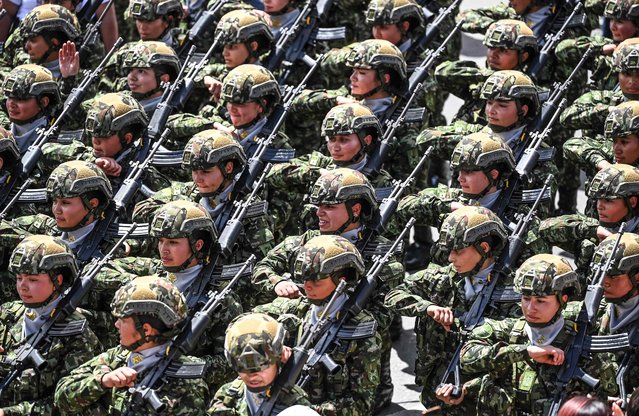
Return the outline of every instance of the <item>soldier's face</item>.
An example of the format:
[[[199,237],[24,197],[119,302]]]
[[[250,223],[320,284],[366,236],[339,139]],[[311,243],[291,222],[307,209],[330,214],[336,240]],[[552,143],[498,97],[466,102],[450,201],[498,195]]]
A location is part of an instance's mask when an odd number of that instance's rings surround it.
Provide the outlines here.
[[[356,95],[363,95],[373,90],[381,85],[381,81],[378,79],[376,71],[372,69],[368,69],[354,68],[352,73],[350,77],[351,87],[351,94]]]
[[[605,275],[603,282],[604,296],[606,300],[612,300],[621,298],[634,288],[627,273],[618,275],[613,276]]]
[[[92,137],[92,145],[95,158],[96,157],[107,157],[111,158],[115,157],[118,153],[122,151],[122,145],[119,137],[117,134],[111,135],[113,136],[102,138]]]
[[[256,372],[251,373],[241,372],[238,373],[241,379],[250,390],[259,390],[272,384],[275,379],[277,375],[277,365],[273,364],[264,370]]]
[[[518,121],[519,117],[517,113],[517,106],[515,101],[495,100],[487,100],[485,108],[485,111],[488,122],[487,124],[502,127],[507,127],[513,125]]]
[[[158,245],[158,249],[161,260],[164,267],[178,267],[185,263],[192,255],[192,251],[187,238],[159,238]],[[195,258],[193,261],[197,262]]]
[[[31,62],[39,62],[43,57],[49,50],[49,46],[41,35],[32,37],[28,38],[25,43],[25,48]],[[58,53],[51,53],[47,58],[46,62],[49,62],[55,59],[58,59]]]
[[[249,56],[249,52],[245,44],[240,43],[238,44],[228,44],[224,45],[223,53],[224,63],[228,69],[232,69],[248,61]]]
[[[489,186],[490,182],[486,174],[482,171],[478,171],[460,170],[458,173],[458,180],[463,192],[467,194],[480,194]]]
[[[89,212],[83,203],[80,197],[74,197],[72,198],[55,198],[52,204],[52,211],[58,227],[62,229],[66,229],[76,227]]]
[[[145,94],[157,88],[158,86],[155,73],[152,68],[134,68],[127,74],[127,83],[130,90],[135,93],[141,94]]]
[[[346,207],[347,206],[343,203],[331,205],[319,204],[317,212],[317,216],[319,220],[319,227],[321,232],[334,232],[344,225],[348,220],[349,216]],[[349,225],[353,227],[353,224]]]
[[[306,294],[309,299],[314,300],[321,301],[330,297],[335,290],[336,286],[332,279],[329,277],[319,280],[308,280],[304,282],[304,289]]]
[[[628,213],[628,209],[623,199],[619,198],[620,199],[598,199],[596,206],[600,222],[609,223],[616,223],[622,220]]]
[[[263,107],[259,104],[255,102],[249,102],[244,104],[228,103],[227,102],[226,107],[230,116],[232,124],[236,127],[244,126],[249,124],[258,118],[263,111]]]
[[[612,35],[614,42],[621,42],[632,37],[634,37],[637,32],[637,27],[632,21],[628,20],[623,20],[611,19],[609,25]]]
[[[158,18],[153,20],[136,20],[136,27],[141,39],[145,41],[159,40],[162,35],[169,25],[167,21],[162,18]]]
[[[625,95],[632,96],[639,96],[639,72],[635,71],[630,72],[619,72],[618,77],[620,88]]]
[[[327,138],[327,148],[333,160],[337,162],[348,162],[355,158],[362,147],[358,137],[355,133],[348,135],[344,135],[332,136]],[[368,136],[364,139],[370,142],[373,137]]]
[[[373,25],[372,29],[373,38],[378,39],[386,40],[398,46],[402,39],[402,32],[397,24],[390,24],[386,25]]]
[[[555,295],[548,296],[522,296],[521,305],[523,314],[526,320],[527,321],[532,323],[543,324],[550,322],[560,308],[560,303]]]
[[[453,265],[454,269],[459,273],[466,273],[472,271],[475,267],[481,260],[481,256],[479,252],[473,246],[469,246],[459,250],[451,250],[448,257],[449,262]]]
[[[36,98],[32,97],[23,100],[9,97],[6,102],[6,108],[11,121],[19,124],[30,120],[37,116],[41,109]]]
[[[277,13],[282,11],[288,6],[289,2],[289,0],[264,0],[264,11],[267,13]]]
[[[514,8],[517,14],[523,14],[531,4],[533,0],[509,0],[510,7]]]
[[[215,166],[215,167],[208,168],[203,170],[192,170],[192,178],[197,187],[199,192],[204,193],[213,193],[218,191],[224,180],[222,173],[219,167]]]
[[[498,48],[488,48],[487,53],[487,59],[488,65],[491,69],[496,70],[512,70],[517,69],[518,65],[518,51],[514,49]]]
[[[48,274],[44,273],[32,275],[33,274],[23,274],[21,273],[16,275],[16,288],[21,299],[26,304],[32,304],[44,302],[54,292],[54,287],[50,277]]]
[[[141,335],[137,332],[133,318],[129,316],[129,317],[118,318],[115,323],[115,327],[117,328],[119,335],[119,341],[122,346],[126,346],[131,345],[140,340],[141,340]]]
[[[613,150],[616,163],[620,163],[634,165],[639,159],[639,136],[632,134],[624,137],[618,137],[613,139]]]

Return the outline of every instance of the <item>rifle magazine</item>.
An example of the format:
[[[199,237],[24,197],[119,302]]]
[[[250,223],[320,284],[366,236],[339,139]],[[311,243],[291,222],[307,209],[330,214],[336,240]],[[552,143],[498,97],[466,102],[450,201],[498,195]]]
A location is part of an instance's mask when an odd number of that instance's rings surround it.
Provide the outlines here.
[[[268,201],[259,201],[251,204],[247,209],[246,213],[245,218],[256,218],[261,217],[266,215],[268,211]]]
[[[235,263],[237,264],[225,265],[215,270],[213,276],[218,279],[225,280],[231,280],[245,265],[245,263]],[[248,277],[252,275],[252,263],[246,267],[240,277]]]
[[[616,352],[626,350],[631,347],[628,333],[620,333],[620,334],[596,336],[587,336],[584,341],[584,350],[595,353],[602,352]]]
[[[395,187],[383,187],[381,188],[375,188],[375,195],[377,202],[382,202],[382,201],[390,196],[394,188]]]
[[[206,363],[202,362],[203,363],[172,363],[167,370],[165,374],[167,377],[175,379],[195,379],[203,377],[206,367]]]
[[[315,40],[322,41],[331,41],[342,40],[346,39],[346,28],[342,26],[338,27],[328,28],[318,28],[317,32],[315,35]]]
[[[521,295],[515,292],[513,286],[508,286],[504,287],[496,287],[491,297],[491,301],[495,303],[518,303],[521,299]]]
[[[283,163],[288,162],[295,157],[295,149],[287,149],[271,148],[267,148],[261,158],[261,160],[267,163]]]
[[[36,189],[28,189],[23,192],[20,196],[18,200],[19,203],[31,203],[35,204],[40,203],[46,203],[47,199],[46,188],[38,188]],[[13,194],[15,195],[15,191]]]
[[[541,188],[537,189],[532,189],[517,191],[514,192],[511,200],[511,204],[518,205],[526,204],[527,205],[532,205],[537,199],[541,192]],[[547,188],[542,197],[541,201],[549,201],[552,195],[551,193],[551,189]]]
[[[56,324],[52,327],[48,334],[51,337],[65,337],[76,336],[82,334],[85,330],[87,326],[87,322],[84,318],[83,320],[77,320],[68,322],[64,322]]]
[[[337,338],[344,340],[353,340],[369,338],[372,336],[374,336],[377,329],[377,321],[370,321],[361,323],[355,326],[345,325],[340,328],[337,334]]]
[[[159,151],[153,156],[152,163],[155,166],[168,166],[177,167],[181,166],[183,154],[183,150],[174,151],[170,151]]]
[[[376,256],[382,256],[388,252],[392,248],[393,243],[389,242],[379,242],[374,240],[369,242],[363,250],[362,255],[367,259],[372,259]],[[398,256],[402,256],[404,251],[404,242],[400,242],[394,250],[393,255]]]

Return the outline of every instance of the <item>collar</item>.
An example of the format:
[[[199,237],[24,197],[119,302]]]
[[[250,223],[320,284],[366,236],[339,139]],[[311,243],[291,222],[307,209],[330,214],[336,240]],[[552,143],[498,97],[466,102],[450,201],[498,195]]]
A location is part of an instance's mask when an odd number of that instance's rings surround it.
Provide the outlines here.
[[[478,205],[487,208],[491,208],[498,198],[501,192],[501,189],[498,189],[496,192],[487,194],[478,200],[471,199],[470,201],[470,205]]]
[[[62,298],[63,297],[59,296],[58,297],[44,306],[37,308],[26,308],[24,315],[23,326],[23,339],[27,338],[39,330],[54,309]]]
[[[64,232],[62,233],[61,238],[69,245],[71,249],[75,251],[82,243],[86,236],[90,234],[95,227],[98,222],[94,220],[92,223],[85,226],[72,231]]]
[[[266,398],[266,389],[261,392],[251,392],[245,384],[244,389],[244,393],[245,401],[249,410],[249,415],[256,415],[262,403]]]
[[[379,118],[383,115],[386,110],[392,105],[393,101],[393,96],[381,98],[375,99],[365,99],[361,100],[361,104],[366,106],[370,108],[373,113]]]
[[[192,286],[195,280],[199,275],[203,267],[201,263],[180,272],[173,273],[169,273],[167,277],[178,289],[181,293],[186,294]]]
[[[268,117],[262,117],[260,120],[249,127],[245,129],[236,129],[235,133],[242,146],[248,155],[248,149],[254,144],[256,144],[256,138],[268,120]]]
[[[341,234],[341,237],[345,238],[351,242],[351,243],[355,244],[359,241],[361,233],[361,232],[363,228],[361,226],[357,228],[349,231],[347,231]]]
[[[57,80],[61,78],[59,60],[57,59],[50,62],[47,62],[40,65],[48,69],[52,72],[53,78]]]
[[[475,276],[471,277],[464,277],[464,285],[465,299],[469,301],[475,297],[485,287],[488,282],[489,276],[494,267],[494,263],[484,269],[479,271]]]
[[[206,208],[210,215],[215,219],[221,211],[229,199],[231,193],[238,178],[236,178],[222,191],[213,198],[206,197],[202,197],[199,202],[202,206]]]
[[[175,39],[173,35],[173,29],[170,28],[166,30],[164,35],[159,41],[164,43],[168,46],[175,49],[176,45],[175,43]]]
[[[633,218],[627,221],[626,222],[625,228],[625,232],[636,232],[639,227],[639,217],[633,217]],[[618,231],[619,225],[621,224],[621,220],[618,224],[615,224],[609,227],[608,226],[604,226],[604,228],[613,233],[617,233]]]
[[[365,154],[361,161],[351,165],[347,166],[349,168],[358,171],[362,172],[360,171],[366,166],[368,159],[368,155]]]
[[[550,345],[554,341],[557,336],[562,330],[564,326],[565,322],[563,316],[560,316],[555,322],[549,325],[541,327],[531,327],[527,322],[524,328],[532,345],[543,346]]]
[[[46,116],[43,116],[31,122],[23,124],[11,123],[11,132],[13,135],[19,148],[21,155],[25,153],[30,145],[32,145],[37,137],[38,131],[41,128],[47,128],[48,120]]]
[[[269,15],[271,22],[271,31],[276,41],[281,34],[282,29],[290,27],[293,23],[300,13],[300,9],[295,9],[286,13],[274,15],[274,14]]]
[[[399,45],[398,44],[398,49],[405,55],[409,50],[412,45],[412,39],[407,39],[406,41]]]
[[[332,307],[328,312],[328,318],[335,318],[336,314],[346,302],[349,296],[345,293],[342,293],[335,301]],[[315,325],[323,311],[326,305],[311,305],[310,312],[311,310],[311,325]]]
[[[610,306],[610,332],[613,333],[623,332],[622,329],[639,318],[639,296],[635,296],[618,305],[612,304]]]
[[[513,129],[501,132],[492,131],[492,133],[498,136],[507,144],[512,148],[516,146],[522,133],[526,126],[527,125],[523,125]]]
[[[524,20],[526,23],[533,31],[540,43],[540,47],[543,46],[544,40],[541,32],[545,25],[544,24],[552,15],[552,10],[550,6],[545,6],[534,12],[528,13],[524,16]]]
[[[170,342],[166,342],[166,343],[137,352],[131,352],[127,359],[127,367],[134,369],[139,373],[151,368],[160,361],[165,354],[169,346]]]

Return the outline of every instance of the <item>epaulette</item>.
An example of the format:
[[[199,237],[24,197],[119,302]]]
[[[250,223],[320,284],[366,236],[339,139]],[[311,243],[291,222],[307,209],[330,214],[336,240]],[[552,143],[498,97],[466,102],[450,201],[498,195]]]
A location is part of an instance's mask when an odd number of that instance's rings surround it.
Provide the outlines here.
[[[193,379],[202,378],[204,374],[206,367],[206,363],[203,362],[199,363],[177,363],[175,362],[170,365],[165,374],[167,377],[175,379]]]
[[[375,335],[377,328],[377,322],[374,320],[371,321],[363,322],[356,325],[343,325],[338,332],[337,337],[344,340],[353,340],[369,338]]]
[[[67,337],[79,335],[85,331],[87,322],[85,318],[80,320],[77,320],[59,323],[54,325],[50,330],[48,335],[51,337]]]

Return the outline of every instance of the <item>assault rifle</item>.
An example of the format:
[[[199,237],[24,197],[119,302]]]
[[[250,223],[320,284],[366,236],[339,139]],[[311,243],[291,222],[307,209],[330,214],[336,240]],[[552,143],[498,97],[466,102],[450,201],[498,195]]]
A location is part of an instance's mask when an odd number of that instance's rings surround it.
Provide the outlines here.
[[[594,390],[599,384],[599,380],[586,373],[579,365],[580,358],[588,353],[588,334],[596,324],[598,311],[603,295],[603,281],[612,266],[624,232],[625,223],[621,223],[618,235],[609,257],[601,259],[600,263],[595,266],[593,277],[587,288],[582,307],[576,321],[576,330],[564,352],[564,361],[555,382],[555,392],[552,403],[548,413],[549,416],[554,416],[558,414],[560,408],[568,393],[567,388],[569,382],[574,379],[582,381]],[[613,348],[606,350],[612,352]]]
[[[414,42],[406,56],[407,63],[412,60],[412,57],[417,57],[426,51],[440,31],[441,24],[450,16],[456,14],[455,11],[461,3],[461,0],[454,0],[447,8],[441,7],[438,12],[437,16],[432,23],[428,25],[424,34]]]
[[[118,241],[102,259],[93,261],[87,272],[74,281],[69,290],[63,294],[57,306],[38,330],[28,338],[24,344],[17,350],[15,358],[9,361],[11,369],[0,384],[0,398],[10,385],[25,370],[31,368],[37,371],[44,369],[48,364],[41,351],[47,347],[53,338],[78,335],[84,332],[86,321],[84,320],[69,322],[64,321],[71,316],[86,296],[92,289],[95,283],[95,278],[100,271],[112,257],[138,225],[133,223],[128,233],[121,237]]]
[[[5,220],[9,213],[12,207],[19,201],[20,197],[29,187],[35,180],[28,178],[13,196],[9,202],[0,213],[0,221]]]
[[[255,416],[270,416],[274,409],[281,394],[290,390],[297,382],[311,354],[310,347],[325,330],[331,322],[331,320],[328,314],[337,299],[346,289],[346,283],[343,279],[338,285],[329,301],[319,317],[317,322],[304,334],[299,344],[294,348],[290,357],[266,393],[267,398],[260,406]]]
[[[552,175],[548,175],[541,192],[539,193],[535,202],[527,214],[520,217],[508,240],[508,249],[502,252],[489,276],[488,284],[478,294],[468,311],[464,313],[460,319],[463,325],[460,331],[461,339],[438,387],[447,383],[452,373],[454,377],[454,387],[451,396],[458,399],[462,392],[462,387],[460,371],[460,359],[461,351],[473,329],[481,322],[488,306],[495,301],[497,285],[514,271],[525,246],[526,235],[545,192],[549,187],[552,180]]]
[[[387,126],[378,146],[370,157],[362,171],[365,176],[370,177],[379,174],[393,144],[396,140],[395,134],[397,130],[404,122],[410,109],[412,103],[422,91],[423,87],[423,83],[428,75],[428,71],[434,66],[438,58],[444,51],[447,44],[460,29],[463,23],[463,19],[455,27],[440,46],[434,51],[430,52],[422,62],[416,69],[409,79],[409,84],[407,92],[401,96],[395,97],[395,101],[386,112],[385,120],[379,120]],[[393,115],[400,110],[400,114],[393,120]]]
[[[418,163],[408,177],[402,181],[398,181],[393,188],[389,196],[383,199],[381,204],[374,214],[371,224],[366,226],[363,232],[362,238],[358,241],[356,245],[359,251],[363,253],[365,249],[376,236],[383,234],[392,216],[395,212],[402,196],[407,188],[409,188],[423,169],[425,164],[434,149],[430,146],[423,155]]]
[[[171,130],[166,129],[163,133],[158,141],[154,143],[152,148],[142,162],[133,161],[125,179],[106,209],[93,230],[87,237],[86,243],[81,245],[76,255],[77,260],[79,264],[83,264],[87,262],[92,258],[99,256],[99,245],[108,234],[109,227],[124,213],[126,207],[132,199],[136,192],[141,188],[143,176],[147,171],[155,154],[169,135]]]
[[[93,10],[90,11],[90,23],[86,26],[83,38],[79,48],[79,55],[80,63],[86,62],[92,52],[91,46],[96,44],[100,35],[99,30],[110,8],[111,8],[115,0],[109,0],[99,17],[95,18],[95,12],[97,7]],[[96,2],[99,7],[100,2]]]
[[[63,110],[52,125],[47,129],[40,132],[32,145],[29,146],[26,152],[22,157],[20,163],[16,163],[8,181],[0,191],[0,206],[3,206],[8,201],[13,190],[18,184],[30,177],[42,155],[42,146],[58,134],[60,127],[71,117],[73,113],[79,106],[87,93],[90,86],[98,77],[105,67],[108,61],[124,42],[120,37],[109,52],[96,68],[85,77],[77,88],[74,88],[64,103]]]
[[[304,376],[296,383],[303,388],[310,380],[310,372],[320,364],[333,374],[340,370],[340,366],[330,357],[330,353],[340,339],[346,339],[357,336],[365,336],[374,334],[377,328],[376,321],[359,325],[355,328],[347,328],[347,322],[361,312],[365,307],[378,285],[378,277],[381,272],[414,224],[416,219],[411,218],[386,253],[382,256],[376,256],[374,262],[368,271],[365,277],[361,279],[336,317],[318,341],[314,343],[308,359],[303,369]]]
[[[166,406],[157,394],[157,390],[164,383],[166,378],[176,374],[179,370],[180,377],[196,378],[201,376],[204,368],[198,364],[194,365],[181,365],[177,362],[180,357],[187,354],[195,349],[201,337],[211,324],[214,314],[239,280],[245,270],[253,264],[256,259],[255,255],[251,255],[245,262],[226,287],[219,292],[212,293],[204,306],[187,320],[182,330],[171,342],[165,355],[145,377],[130,390],[131,398],[125,415],[142,414],[147,405],[151,407],[156,414],[164,411]]]
[[[212,33],[216,28],[219,18],[219,13],[221,9],[227,2],[226,0],[216,0],[207,10],[203,10],[200,8],[198,12],[194,13],[191,9],[191,1],[187,2],[191,15],[190,20],[195,22],[189,31],[187,36],[184,41],[179,47],[177,51],[178,56],[182,56],[187,51],[198,41],[210,39]],[[198,0],[194,3],[199,3],[202,1]]]

